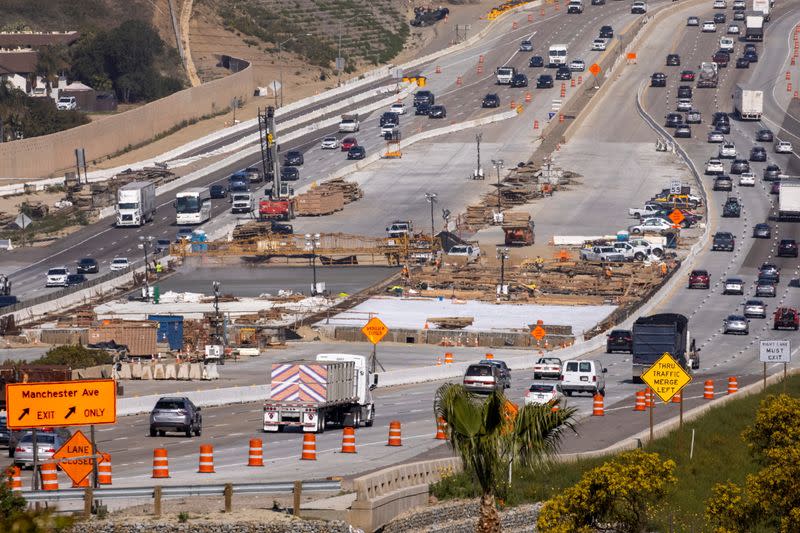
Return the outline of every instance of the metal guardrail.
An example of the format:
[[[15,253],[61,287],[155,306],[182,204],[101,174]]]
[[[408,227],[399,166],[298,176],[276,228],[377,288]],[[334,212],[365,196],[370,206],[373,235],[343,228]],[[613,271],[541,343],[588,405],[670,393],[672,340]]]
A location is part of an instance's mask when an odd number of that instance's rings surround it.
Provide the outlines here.
[[[159,486],[161,497],[218,496],[224,496],[227,484],[216,484],[214,485],[191,485]],[[74,500],[84,500],[88,489],[80,488],[44,491],[25,490],[21,492],[22,497],[29,502],[36,502]],[[92,489],[92,495],[94,499],[118,498],[156,498],[156,486],[116,488],[110,487]],[[273,482],[269,483],[252,483],[230,484],[233,494],[251,494],[292,493],[294,489],[294,482]],[[305,481],[301,482],[302,491],[319,492],[341,491],[341,481]]]

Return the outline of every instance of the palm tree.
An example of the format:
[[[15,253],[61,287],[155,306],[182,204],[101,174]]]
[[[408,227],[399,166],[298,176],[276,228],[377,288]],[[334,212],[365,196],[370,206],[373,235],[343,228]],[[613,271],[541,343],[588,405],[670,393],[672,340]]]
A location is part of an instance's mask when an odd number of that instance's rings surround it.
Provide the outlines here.
[[[437,389],[434,406],[435,417],[444,419],[447,425],[448,440],[463,462],[465,471],[471,471],[477,479],[481,489],[480,516],[476,529],[476,533],[497,533],[501,531],[499,517],[496,507],[496,496],[507,493],[510,482],[512,464],[527,467],[542,466],[557,450],[566,429],[574,430],[574,408],[561,408],[553,411],[553,405],[526,405],[520,409],[512,403],[499,391],[492,392],[484,401],[466,391],[463,385],[447,383]]]

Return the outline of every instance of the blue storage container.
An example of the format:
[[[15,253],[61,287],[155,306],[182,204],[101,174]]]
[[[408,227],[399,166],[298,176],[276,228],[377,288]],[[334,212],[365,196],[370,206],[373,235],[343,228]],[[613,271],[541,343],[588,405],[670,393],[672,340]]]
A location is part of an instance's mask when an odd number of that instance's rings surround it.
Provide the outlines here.
[[[157,342],[162,343],[167,342],[171,350],[181,350],[183,347],[183,316],[179,315],[148,315],[148,320],[158,322],[159,325],[157,333]]]

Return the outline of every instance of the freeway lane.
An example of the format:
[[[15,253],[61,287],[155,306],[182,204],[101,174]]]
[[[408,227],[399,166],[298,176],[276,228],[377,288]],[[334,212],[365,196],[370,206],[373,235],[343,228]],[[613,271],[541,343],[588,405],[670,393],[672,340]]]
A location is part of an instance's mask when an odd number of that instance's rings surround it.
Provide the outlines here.
[[[483,94],[495,89],[492,74],[487,74],[475,82],[478,55],[484,54],[487,71],[491,72],[494,66],[510,62],[527,73],[527,56],[516,53],[519,40],[534,33],[535,53],[539,53],[555,42],[575,43],[574,49],[590,64],[597,53],[584,53],[602,23],[612,23],[618,30],[636,17],[630,14],[626,5],[614,4],[609,6],[589,7],[583,15],[548,14],[544,19],[537,15],[532,23],[524,22],[523,15],[516,16],[520,21],[518,29],[508,32],[501,24],[495,30],[496,35],[466,50],[453,54],[440,62],[443,69],[442,76],[436,75],[434,63],[420,69],[429,76],[431,89],[444,96],[440,99],[448,108],[449,120],[466,120],[492,112],[479,109],[478,103]],[[81,257],[92,255],[100,262],[102,270],[116,255],[127,256],[136,263],[141,263],[140,253],[135,246],[139,235],[150,235],[157,238],[173,238],[177,229],[174,225],[174,213],[171,204],[174,193],[158,198],[159,207],[155,222],[143,228],[133,229],[112,227],[111,220],[106,219],[60,240],[44,250],[17,250],[5,256],[2,264],[20,267],[11,277],[19,297],[23,299],[48,293],[41,282],[45,271],[52,265],[72,265]],[[283,146],[284,150],[292,149],[311,150],[310,161],[301,171],[301,179],[296,186],[309,183],[346,163],[341,153],[323,154],[318,148],[319,139],[334,132],[332,128],[305,137]],[[357,136],[370,153],[380,149],[384,143],[378,134],[377,121],[378,112],[362,120],[366,125]],[[547,101],[558,96],[558,84],[553,90],[535,91],[535,102],[523,115],[530,125],[534,116],[544,125]],[[394,202],[403,218],[426,218],[426,210],[416,205],[416,198],[395,197]],[[197,181],[195,186],[222,182],[231,172],[255,163],[258,158],[252,155],[238,163]],[[404,135],[443,125],[439,121],[407,116],[402,119],[401,129]],[[501,89],[504,107],[513,98],[522,103],[525,90]],[[227,212],[226,202],[215,202],[212,211],[214,217]],[[354,219],[350,221],[356,227],[383,228]],[[324,227],[312,231],[328,231],[326,219],[314,219]],[[466,87],[458,87],[456,77],[463,75]],[[415,211],[406,212],[407,205]],[[371,214],[366,220],[375,220]]]

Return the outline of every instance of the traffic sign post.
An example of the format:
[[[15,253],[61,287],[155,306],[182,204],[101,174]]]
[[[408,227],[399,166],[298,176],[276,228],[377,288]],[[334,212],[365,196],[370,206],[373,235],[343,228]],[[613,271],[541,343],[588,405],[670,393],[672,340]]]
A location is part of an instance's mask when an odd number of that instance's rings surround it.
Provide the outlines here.
[[[376,366],[380,366],[381,370],[385,371],[384,367],[377,361],[376,346],[385,336],[389,330],[387,326],[377,317],[372,317],[362,328],[362,332],[373,345],[371,365],[371,372],[376,373]]]
[[[89,380],[54,382],[16,383],[6,385],[7,425],[9,429],[20,429],[61,426],[77,426],[116,423],[116,384],[113,379],[105,380]]]
[[[760,360],[763,364],[763,387],[766,391],[767,363],[783,363],[784,367],[784,388],[787,371],[787,366],[791,361],[791,344],[789,340],[760,340],[759,352]]]
[[[537,347],[541,341],[546,335],[546,330],[540,325],[542,324],[537,324],[536,327],[531,330],[531,336],[535,338],[537,342]]]
[[[61,446],[53,455],[53,459],[58,460],[58,464],[76,485],[83,481],[89,474],[93,472],[96,461],[95,450],[91,441],[79,430],[74,433],[70,439]]]
[[[670,353],[665,352],[659,360],[658,360],[641,375],[642,380],[650,387],[651,391],[659,397],[665,403],[670,402],[673,397],[692,381],[691,377],[682,366],[675,361]],[[652,410],[654,405],[654,401],[650,408],[650,442],[653,442],[653,415]],[[680,418],[679,427],[682,427],[682,420],[683,400],[680,403]]]

